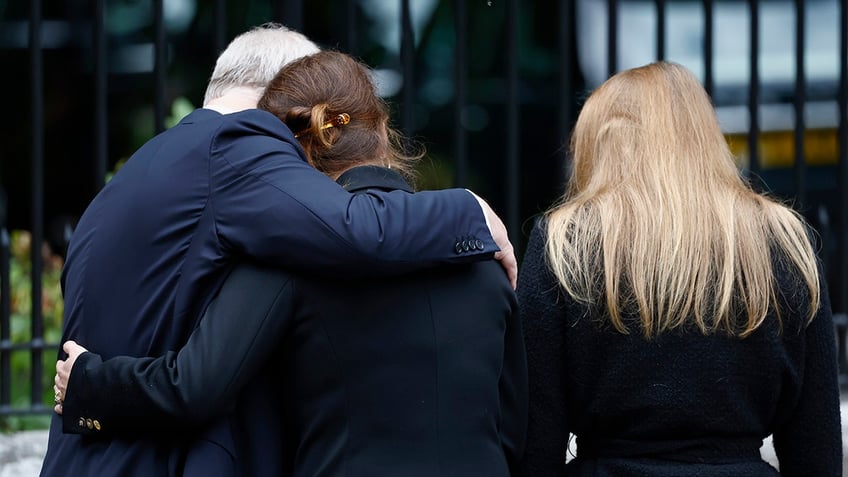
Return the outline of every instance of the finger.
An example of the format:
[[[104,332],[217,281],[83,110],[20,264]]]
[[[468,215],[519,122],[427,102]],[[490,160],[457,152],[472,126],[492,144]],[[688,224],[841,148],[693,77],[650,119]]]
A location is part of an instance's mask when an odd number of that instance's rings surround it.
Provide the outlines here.
[[[66,353],[70,354],[71,350],[74,346],[79,346],[76,342],[72,340],[67,340],[63,345],[63,349]]]
[[[74,341],[70,340],[63,344],[63,349],[70,359],[75,359],[75,357],[82,353],[88,350]]]
[[[54,412],[61,415],[63,410],[62,408],[63,394],[55,384],[54,387]]]
[[[508,266],[508,271],[507,273],[512,287],[514,290],[517,286],[517,275],[518,271],[517,260],[515,256],[512,247],[509,251]]]
[[[67,372],[67,368],[68,360],[61,360],[57,361],[57,367],[56,365],[57,374],[61,374],[63,372]]]
[[[67,361],[58,361],[57,370],[57,376],[61,379],[66,381],[69,377],[70,371]]]
[[[499,261],[507,274],[508,278],[513,289],[515,289],[517,285],[518,266],[511,243],[506,247],[505,247],[500,251],[495,253],[494,258]]]
[[[54,381],[56,385],[63,394],[63,396],[66,391],[68,380],[68,372],[63,368],[58,371],[55,377]]]

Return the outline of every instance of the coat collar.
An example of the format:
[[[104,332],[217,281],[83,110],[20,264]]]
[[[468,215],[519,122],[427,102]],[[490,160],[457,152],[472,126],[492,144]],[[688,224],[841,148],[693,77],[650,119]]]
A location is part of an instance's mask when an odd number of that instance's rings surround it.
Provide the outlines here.
[[[378,166],[368,165],[366,166],[359,166],[349,169],[338,177],[337,182],[350,192],[358,192],[367,189],[379,189],[387,191],[400,190],[411,193],[415,192],[405,179],[397,172],[387,168]]]
[[[210,109],[202,108],[198,108],[193,111],[182,119],[179,123],[189,124],[201,121],[215,117],[220,117],[221,113]]]

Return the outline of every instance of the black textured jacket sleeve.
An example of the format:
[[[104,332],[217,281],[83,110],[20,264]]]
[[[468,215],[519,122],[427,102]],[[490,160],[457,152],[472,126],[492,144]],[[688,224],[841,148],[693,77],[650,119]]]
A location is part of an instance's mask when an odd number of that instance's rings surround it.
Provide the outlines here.
[[[529,410],[526,446],[521,468],[521,475],[534,477],[564,475],[569,432],[565,401],[565,345],[566,321],[563,316],[562,294],[558,283],[549,269],[545,257],[546,231],[541,221],[533,229],[521,268],[517,291],[527,352],[529,388]]]
[[[786,423],[774,431],[774,444],[782,476],[828,476],[837,477],[842,475],[842,433],[840,421],[839,391],[837,369],[836,341],[828,290],[823,276],[820,272],[821,292],[821,305],[816,315],[799,337],[803,358],[800,370],[800,393]]]
[[[97,354],[87,352],[79,356],[72,370],[63,409],[63,430],[67,433],[101,435],[124,431],[174,429],[200,423],[226,413],[234,402],[241,387],[255,374],[271,355],[291,320],[292,306],[292,278],[286,273],[250,265],[240,265],[233,270],[185,346],[178,352],[171,351],[159,358],[116,357],[103,362]]]

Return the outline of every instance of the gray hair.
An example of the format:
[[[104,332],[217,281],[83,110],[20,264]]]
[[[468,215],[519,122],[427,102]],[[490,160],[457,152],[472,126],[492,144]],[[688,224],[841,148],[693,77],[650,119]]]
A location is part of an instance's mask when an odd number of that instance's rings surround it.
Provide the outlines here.
[[[218,58],[204,96],[204,105],[211,101],[224,95],[228,90],[238,87],[264,88],[283,66],[294,60],[320,51],[317,45],[300,33],[276,23],[266,23],[236,37]]]

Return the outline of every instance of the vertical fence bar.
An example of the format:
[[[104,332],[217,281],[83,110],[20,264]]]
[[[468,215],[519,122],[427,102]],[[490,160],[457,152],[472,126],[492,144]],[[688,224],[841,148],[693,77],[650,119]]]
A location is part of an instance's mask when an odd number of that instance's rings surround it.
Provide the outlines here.
[[[795,123],[794,135],[795,157],[794,161],[796,208],[801,211],[807,202],[806,166],[805,157],[805,118],[806,86],[804,60],[805,38],[805,17],[804,0],[795,0],[796,20],[796,34],[795,63],[796,71],[794,101]]]
[[[559,19],[559,55],[560,94],[559,99],[559,134],[565,139],[565,143],[570,135],[572,119],[574,115],[573,107],[574,87],[572,79],[571,63],[573,46],[572,41],[572,30],[574,14],[574,2],[560,2]]]
[[[657,60],[661,61],[665,60],[666,53],[665,50],[666,16],[665,0],[656,0],[657,24],[657,34],[656,38],[657,44]]]
[[[215,0],[214,9],[214,47],[216,56],[223,52],[226,47],[226,0]]]
[[[358,31],[357,26],[358,15],[357,4],[357,0],[347,0],[346,3],[347,10],[346,21],[346,44],[347,52],[352,55],[356,55],[358,49],[357,36]]]
[[[10,241],[6,226],[6,202],[4,194],[0,190],[0,414],[11,405],[11,330],[10,326],[11,314],[10,256]]]
[[[413,132],[414,112],[414,59],[415,49],[410,6],[410,0],[401,0],[401,20],[400,59],[403,79],[401,121],[401,127],[402,131],[406,137],[411,137]]]
[[[165,83],[167,51],[163,0],[154,0],[153,4],[154,24],[154,80],[155,84],[154,107],[154,126],[156,135],[164,130],[165,126],[166,107],[165,102]]]
[[[519,140],[519,72],[518,43],[519,15],[518,0],[508,0],[506,17],[507,27],[507,122],[507,153],[506,157],[507,177],[507,226],[512,244],[517,244],[520,238],[520,230],[519,203],[520,199]]]
[[[29,42],[31,63],[32,155],[32,200],[31,271],[31,402],[33,408],[42,407],[43,332],[42,293],[42,283],[43,261],[42,253],[43,237],[43,175],[44,141],[43,112],[44,107],[43,88],[42,27],[41,0],[31,0]]]
[[[749,0],[750,16],[750,54],[749,58],[750,76],[748,104],[749,118],[748,143],[749,149],[749,173],[755,185],[759,186],[760,157],[759,146],[759,69],[758,64],[759,54],[759,0]]]
[[[288,27],[298,31],[302,31],[304,23],[303,6],[302,0],[283,0],[277,3],[278,10],[276,15],[278,19]]]
[[[286,19],[285,11],[284,0],[269,0],[272,4],[272,21],[280,23],[286,25],[285,19]]]
[[[617,32],[618,4],[617,0],[607,0],[607,56],[608,76],[613,76],[617,70]]]
[[[712,97],[714,85],[713,72],[713,25],[714,19],[713,4],[713,0],[704,0],[704,54],[704,86],[708,95]]]
[[[463,111],[467,103],[467,77],[466,73],[467,61],[467,7],[466,0],[454,0],[455,46],[454,71],[455,93],[454,126],[455,130],[455,185],[459,187],[466,187],[468,163],[466,134],[463,122]]]
[[[839,158],[838,157],[839,190],[837,222],[839,229],[839,248],[837,268],[838,288],[834,289],[836,300],[834,311],[839,311],[834,316],[834,321],[837,325],[838,347],[838,357],[840,368],[840,383],[844,385],[846,380],[846,371],[848,364],[846,341],[848,318],[848,0],[840,0],[840,35],[840,56],[838,94],[839,111],[838,130]]]
[[[94,74],[95,78],[94,85],[94,131],[95,157],[94,174],[95,194],[104,185],[107,165],[107,139],[108,135],[107,124],[107,73],[105,19],[105,0],[96,0],[94,16]]]
[[[840,311],[844,314],[848,313],[848,0],[840,0],[840,55],[838,99],[839,105],[839,122],[838,126],[839,144],[839,179],[840,188],[838,213],[840,226],[839,241],[840,256],[839,269],[839,287],[837,291],[840,301]]]

